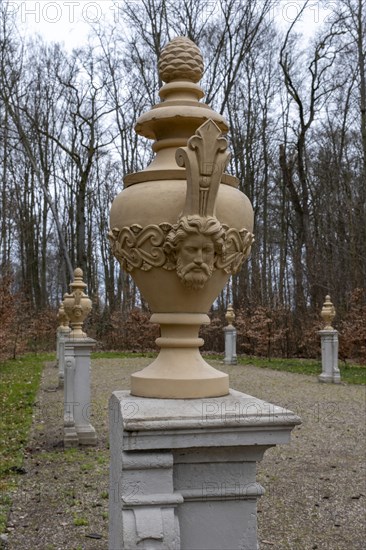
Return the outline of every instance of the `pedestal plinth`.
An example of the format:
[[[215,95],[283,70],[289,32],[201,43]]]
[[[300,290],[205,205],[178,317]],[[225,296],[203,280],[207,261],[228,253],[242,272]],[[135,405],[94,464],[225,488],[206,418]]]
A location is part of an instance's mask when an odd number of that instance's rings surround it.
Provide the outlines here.
[[[68,338],[71,329],[68,328],[64,329],[59,328],[58,331],[58,360],[57,358],[58,372],[59,386],[62,387],[64,386],[65,370],[65,343]]]
[[[64,359],[65,363],[64,378],[64,446],[67,447],[78,446],[78,438],[75,426],[74,412],[75,404],[74,389],[75,367],[75,361],[74,348],[72,342],[69,340],[65,340],[65,354]]]
[[[56,368],[59,368],[60,347],[60,328],[62,327],[57,327],[56,332]]]
[[[96,431],[90,422],[91,409],[90,386],[90,354],[96,342],[93,339],[86,337],[84,338],[68,339],[65,344],[65,360],[66,364],[65,375],[65,435],[64,440],[65,446],[73,445],[75,442],[84,445],[96,445],[97,441]],[[77,440],[75,437],[76,432]]]
[[[231,325],[224,327],[225,341],[225,351],[224,364],[237,364],[236,343],[236,339],[237,333],[235,327]]]
[[[321,375],[318,378],[320,382],[329,383],[340,383],[341,380],[338,365],[338,331],[333,329],[329,330],[325,329],[318,332],[321,338],[322,371]]]
[[[215,398],[181,400],[132,397],[128,391],[114,392],[110,401],[110,440],[111,456],[109,513],[110,523],[109,550],[145,548],[184,550],[257,550],[256,499],[265,492],[256,479],[256,464],[270,446],[289,442],[291,430],[301,420],[291,412],[231,389],[229,395]]]

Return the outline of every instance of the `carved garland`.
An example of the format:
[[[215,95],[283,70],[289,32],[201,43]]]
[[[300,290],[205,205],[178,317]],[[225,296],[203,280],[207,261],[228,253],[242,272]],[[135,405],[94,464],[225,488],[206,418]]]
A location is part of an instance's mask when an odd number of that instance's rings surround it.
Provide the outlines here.
[[[112,229],[108,235],[113,253],[126,271],[131,272],[135,269],[146,271],[160,267],[167,270],[176,270],[176,264],[165,250],[166,238],[173,226],[167,222],[156,225],[149,225],[145,227],[135,224],[130,227],[125,227],[120,230],[116,228]],[[222,254],[216,254],[214,269],[222,269],[229,274],[237,274],[242,264],[249,255],[254,238],[253,234],[244,228],[239,231],[223,224],[224,234],[224,245]]]

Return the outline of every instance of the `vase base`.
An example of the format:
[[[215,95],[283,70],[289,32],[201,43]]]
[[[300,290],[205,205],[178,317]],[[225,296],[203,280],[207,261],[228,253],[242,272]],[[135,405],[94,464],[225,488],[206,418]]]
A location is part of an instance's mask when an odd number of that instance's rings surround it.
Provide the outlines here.
[[[152,315],[151,321],[160,324],[161,330],[161,336],[155,341],[161,349],[157,358],[147,367],[131,376],[131,394],[140,397],[182,399],[191,399],[226,396],[229,392],[229,377],[226,373],[220,372],[206,362],[199,352],[199,347],[203,345],[204,341],[198,337],[198,329],[201,324],[209,324],[209,319],[206,314],[188,313],[160,313]]]
[[[150,377],[143,372],[145,371],[141,371],[131,376],[131,394],[135,396],[143,397],[173,399],[191,399],[215,397],[226,396],[229,392],[229,376],[216,370],[218,377],[208,378],[183,379],[179,379],[156,377]]]

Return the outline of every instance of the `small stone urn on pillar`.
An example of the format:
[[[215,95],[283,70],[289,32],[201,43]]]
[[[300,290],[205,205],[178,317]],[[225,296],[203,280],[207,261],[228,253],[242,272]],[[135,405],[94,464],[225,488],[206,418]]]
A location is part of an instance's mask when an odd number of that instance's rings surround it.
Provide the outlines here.
[[[90,392],[90,355],[96,341],[87,337],[86,333],[82,331],[83,323],[91,310],[91,301],[84,292],[86,285],[83,281],[83,271],[78,267],[74,272],[74,281],[70,284],[71,294],[64,294],[64,309],[70,321],[71,331],[65,345],[65,373],[64,428],[64,446],[71,446],[79,443],[83,445],[95,445],[97,441],[96,431],[90,422],[91,407]]]
[[[137,133],[154,141],[155,158],[145,170],[124,177],[124,189],[113,202],[110,215],[111,230],[109,236],[113,252],[125,270],[131,274],[153,313],[151,321],[160,324],[159,355],[149,366],[131,376],[131,392],[119,391],[113,393],[110,403],[110,550],[142,548],[167,549],[253,550],[257,548],[256,519],[256,500],[264,491],[255,479],[255,465],[268,447],[288,441],[293,427],[300,420],[290,412],[230,389],[228,376],[206,363],[198,351],[203,342],[198,336],[199,325],[209,323],[208,310],[232,274],[237,273],[248,256],[253,240],[253,211],[249,200],[238,188],[238,179],[225,173],[229,155],[224,135],[228,130],[227,121],[207,105],[198,101],[205,95],[198,83],[203,73],[202,55],[197,46],[184,36],[173,39],[163,50],[159,62],[159,75],[164,84],[160,91],[161,102],[139,118],[135,128]]]
[[[327,295],[322,309],[321,314],[324,324],[324,328],[317,333],[321,336],[322,374],[318,378],[320,382],[331,383],[340,383],[341,380],[338,365],[338,331],[331,326],[336,313],[329,295]]]
[[[65,311],[63,302],[62,301],[60,307],[58,311],[57,317],[60,323],[57,334],[58,334],[58,360],[57,362],[58,366],[58,370],[59,386],[64,387],[65,358],[65,342],[69,335],[71,330],[69,326],[69,320],[67,315]]]
[[[225,351],[224,364],[237,364],[236,345],[236,330],[233,324],[235,319],[235,315],[232,304],[229,304],[225,317],[228,324],[224,329],[225,339]]]

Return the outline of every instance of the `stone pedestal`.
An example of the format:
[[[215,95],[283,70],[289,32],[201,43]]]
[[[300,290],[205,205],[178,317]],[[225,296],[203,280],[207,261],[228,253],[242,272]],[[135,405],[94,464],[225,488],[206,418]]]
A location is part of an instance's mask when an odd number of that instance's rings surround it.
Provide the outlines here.
[[[57,362],[58,366],[58,371],[59,387],[64,387],[65,369],[65,343],[69,336],[71,329],[67,328],[66,329],[60,328],[58,330],[58,358]]]
[[[291,430],[301,420],[291,412],[231,389],[228,396],[203,399],[154,399],[131,396],[127,391],[115,392],[110,399],[110,442],[111,452],[109,516],[110,520],[109,550],[132,550],[138,548],[197,550],[257,550],[256,500],[265,491],[256,480],[256,465],[268,447],[289,442]]]
[[[65,343],[65,434],[64,442],[66,447],[76,443],[83,445],[96,445],[97,441],[96,431],[90,422],[91,409],[90,386],[90,354],[96,342],[93,339],[85,337],[86,338],[68,339]],[[75,433],[76,431],[77,441],[75,439]]]
[[[322,373],[318,378],[320,382],[329,383],[340,383],[341,380],[338,365],[338,331],[333,329],[329,330],[324,329],[318,332],[320,336],[321,340],[322,368]]]
[[[56,331],[56,368],[59,368],[60,349],[60,327],[58,327]]]
[[[234,326],[231,325],[224,327],[225,341],[225,351],[224,364],[237,364],[236,345],[236,330]]]
[[[67,340],[65,343],[65,355],[64,359],[65,363],[64,380],[64,446],[67,447],[78,446],[78,438],[75,426],[74,411],[75,400],[74,393],[75,365],[74,347],[71,341]]]

